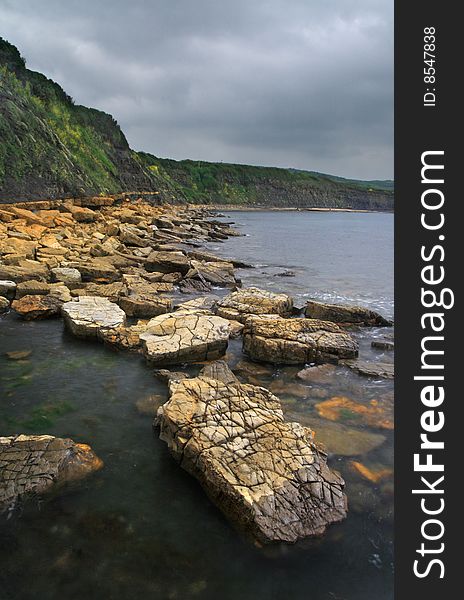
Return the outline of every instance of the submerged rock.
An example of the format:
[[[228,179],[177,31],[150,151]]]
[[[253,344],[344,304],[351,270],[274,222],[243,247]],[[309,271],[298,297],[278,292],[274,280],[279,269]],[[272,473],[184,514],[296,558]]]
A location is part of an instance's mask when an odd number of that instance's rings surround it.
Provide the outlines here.
[[[307,383],[313,384],[314,383],[325,385],[329,385],[334,382],[335,378],[336,366],[328,363],[326,364],[304,368],[296,374],[297,378]]]
[[[62,312],[65,323],[73,334],[80,337],[96,337],[101,330],[108,329],[113,329],[125,324],[126,316],[124,312],[118,305],[111,302],[106,298],[89,296],[81,296],[79,300],[65,303],[62,307]]]
[[[278,294],[253,287],[238,290],[233,292],[218,302],[218,315],[228,319],[235,320],[244,323],[250,315],[258,315],[271,314],[283,316],[291,316],[293,308],[293,299],[289,296],[285,294]]]
[[[373,362],[361,360],[357,360],[355,361],[346,361],[342,363],[360,375],[370,377],[376,377],[388,379],[394,379],[394,363],[377,362]]]
[[[366,424],[372,427],[390,430],[394,428],[392,408],[394,406],[390,403],[380,402],[377,400],[371,400],[367,405],[358,403],[348,398],[341,396],[337,396],[315,405],[316,410],[321,417],[334,421],[341,421],[355,424],[361,422]]]
[[[160,438],[166,442],[172,454],[185,470],[197,478],[211,499],[233,522],[262,542],[294,542],[302,537],[321,535],[329,524],[344,519],[347,510],[343,479],[327,467],[325,455],[312,444],[310,431],[299,424],[285,422],[278,398],[262,387],[236,383],[230,384],[204,376],[170,383],[170,399],[158,411]]]
[[[12,507],[18,500],[31,493],[40,494],[67,482],[78,480],[101,468],[103,464],[90,447],[84,444],[78,444],[70,439],[64,439],[46,435],[18,435],[9,437],[0,437],[0,510]]]
[[[305,314],[307,318],[326,320],[341,324],[348,325],[381,326],[392,326],[392,321],[386,319],[378,313],[369,309],[359,306],[342,305],[334,304],[329,304],[313,301],[309,301],[306,305]]]
[[[217,359],[224,355],[227,348],[230,331],[229,322],[221,317],[188,310],[164,314],[154,318],[148,322],[146,332],[140,335],[143,353],[150,362],[159,365],[164,365]]]
[[[251,317],[247,319],[243,333],[243,350],[251,359],[278,364],[288,364],[336,362],[340,359],[353,358],[357,356],[358,348],[356,341],[336,324],[312,319],[286,319],[269,315]]]

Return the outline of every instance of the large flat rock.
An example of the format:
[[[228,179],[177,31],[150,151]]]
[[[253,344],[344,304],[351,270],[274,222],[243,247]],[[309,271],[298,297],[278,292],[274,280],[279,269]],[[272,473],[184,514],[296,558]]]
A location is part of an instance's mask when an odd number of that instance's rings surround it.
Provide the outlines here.
[[[153,318],[148,322],[146,332],[140,335],[140,339],[145,357],[151,362],[158,365],[164,365],[217,359],[224,355],[227,348],[230,332],[230,326],[228,321],[220,317],[193,310],[180,310],[173,313],[169,313]]]
[[[19,435],[8,437],[0,437],[0,510],[10,508],[20,499],[29,494],[42,494],[63,483],[80,479],[102,467],[103,463],[87,445],[76,443],[70,439],[64,439],[46,435]]]
[[[238,526],[262,542],[294,542],[300,538],[322,534],[328,525],[344,518],[347,510],[343,479],[327,467],[325,455],[311,442],[312,432],[299,424],[285,422],[278,398],[262,387],[236,383],[232,384],[202,376],[170,383],[170,399],[159,410],[157,419],[160,426],[160,438],[166,442],[172,454],[185,470],[197,478],[213,502]]]
[[[78,301],[73,301],[63,304],[62,309],[62,313],[66,325],[74,335],[81,337],[96,337],[102,329],[113,329],[124,325],[126,320],[126,316],[124,312],[117,304],[110,302],[107,298],[90,296],[81,296]]]
[[[270,315],[248,317],[243,333],[243,351],[254,360],[279,364],[294,364],[336,362],[341,359],[353,358],[357,356],[358,350],[357,342],[337,325],[329,322],[302,318],[286,319]]]

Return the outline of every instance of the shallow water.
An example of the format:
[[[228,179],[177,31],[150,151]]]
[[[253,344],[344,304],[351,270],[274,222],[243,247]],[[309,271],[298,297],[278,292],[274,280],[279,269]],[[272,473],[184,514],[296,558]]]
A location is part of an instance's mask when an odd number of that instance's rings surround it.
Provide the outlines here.
[[[166,387],[157,380],[141,358],[69,336],[60,320],[24,323],[11,314],[0,319],[0,431],[8,436],[14,433],[49,433],[89,443],[106,464],[103,470],[57,497],[29,501],[21,511],[0,517],[0,599],[95,599],[160,598],[241,599],[381,600],[392,598],[392,477],[387,477],[374,485],[353,470],[350,461],[357,460],[374,469],[392,467],[392,432],[348,420],[336,423],[319,417],[315,403],[341,394],[366,405],[372,398],[390,398],[392,383],[361,378],[342,366],[330,381],[291,389],[289,383],[296,383],[294,367],[257,369],[242,363],[241,379],[279,389],[286,416],[312,425],[318,439],[337,450],[329,453],[329,465],[340,470],[346,479],[350,506],[349,517],[318,540],[261,548],[242,538],[208,500],[196,481],[179,468],[153,432],[150,417],[139,414],[134,403],[150,394],[166,394]],[[240,272],[244,283],[292,292],[301,303],[307,295],[355,299],[391,314],[393,309],[392,270],[392,215],[297,213],[233,213],[229,215],[251,235],[209,246],[217,252],[268,266]],[[362,357],[392,360],[391,354],[371,351],[371,337],[383,335],[383,330],[359,332]],[[231,365],[241,362],[240,341],[231,342],[227,355]],[[6,358],[4,351],[33,350],[29,358],[15,362]],[[296,278],[273,277],[273,273],[288,269],[295,270]]]

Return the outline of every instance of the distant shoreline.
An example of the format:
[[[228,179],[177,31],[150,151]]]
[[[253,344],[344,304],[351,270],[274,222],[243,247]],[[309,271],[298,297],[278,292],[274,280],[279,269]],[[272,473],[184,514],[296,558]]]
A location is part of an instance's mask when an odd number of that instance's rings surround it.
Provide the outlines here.
[[[246,205],[240,206],[235,205],[203,204],[201,205],[193,205],[195,206],[215,211],[239,211],[262,212],[266,212],[270,211],[277,212],[306,212],[343,213],[347,212],[352,213],[385,213],[394,214],[394,211],[380,210],[355,209],[347,208],[337,208],[299,207],[258,207]]]

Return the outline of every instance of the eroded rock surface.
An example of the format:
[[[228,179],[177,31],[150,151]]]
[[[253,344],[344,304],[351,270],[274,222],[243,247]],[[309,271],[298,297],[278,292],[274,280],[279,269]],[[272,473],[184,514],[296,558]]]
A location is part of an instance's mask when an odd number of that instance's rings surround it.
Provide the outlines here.
[[[285,294],[278,294],[253,287],[236,290],[218,302],[217,314],[225,318],[238,321],[244,323],[250,315],[258,315],[271,314],[283,316],[290,316],[293,309],[293,301],[291,297]]]
[[[158,411],[160,438],[166,442],[173,455],[183,468],[197,478],[209,496],[232,521],[259,540],[265,542],[281,541],[294,542],[301,537],[321,535],[329,524],[343,519],[346,514],[346,498],[343,492],[344,483],[342,478],[327,467],[325,455],[315,447],[311,440],[311,431],[297,423],[285,422],[278,398],[264,388],[243,384],[228,384],[205,376],[170,383],[170,399]]]
[[[0,437],[0,511],[13,506],[18,500],[31,493],[42,494],[51,489],[67,482],[78,480],[101,468],[103,464],[90,447],[84,444],[78,444],[70,439],[64,439],[46,435],[19,435],[10,437]]]
[[[251,317],[247,319],[243,333],[243,351],[254,360],[279,364],[294,364],[336,362],[340,359],[355,358],[358,352],[358,345],[354,339],[334,323],[309,319],[286,319],[269,315]]]
[[[381,326],[392,326],[392,321],[386,319],[378,313],[364,307],[347,305],[329,304],[314,301],[310,301],[306,303],[305,313],[306,317],[314,319],[320,319],[346,325]]]
[[[153,318],[148,322],[146,332],[140,335],[143,353],[150,362],[159,365],[164,365],[205,360],[213,360],[222,357],[227,348],[230,331],[229,322],[219,317],[199,312],[186,310],[169,313]]]
[[[63,303],[59,298],[53,295],[26,295],[17,300],[13,301],[12,308],[22,317],[27,320],[38,319],[42,319],[59,316],[61,307]]]
[[[99,331],[106,329],[114,329],[125,324],[126,316],[123,310],[118,306],[107,299],[102,297],[83,296],[77,301],[73,301],[63,304],[62,311],[65,323],[74,335],[81,337],[96,337]]]

